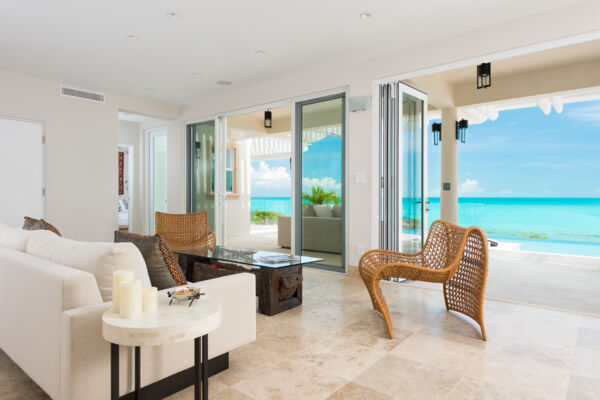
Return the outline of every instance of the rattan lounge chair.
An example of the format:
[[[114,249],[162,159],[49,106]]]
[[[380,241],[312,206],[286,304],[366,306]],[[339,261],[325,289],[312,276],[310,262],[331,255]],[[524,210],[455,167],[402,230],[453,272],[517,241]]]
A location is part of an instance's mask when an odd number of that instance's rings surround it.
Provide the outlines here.
[[[214,232],[210,232],[208,211],[204,211],[199,213],[179,214],[170,214],[158,212],[155,213],[155,232],[161,235],[171,250],[175,252],[183,252],[186,250],[196,250],[206,249],[214,250],[216,245],[216,238]]]
[[[460,312],[474,319],[480,325],[483,341],[487,340],[483,319],[483,303],[488,265],[487,241],[484,232],[477,227],[465,228],[439,220],[433,223],[423,249],[418,254],[407,254],[383,250],[373,250],[364,254],[359,263],[359,272],[369,292],[374,308],[383,314],[389,336],[393,338],[391,318],[389,310],[379,285],[380,280],[387,278],[398,278],[443,283],[446,309]]]

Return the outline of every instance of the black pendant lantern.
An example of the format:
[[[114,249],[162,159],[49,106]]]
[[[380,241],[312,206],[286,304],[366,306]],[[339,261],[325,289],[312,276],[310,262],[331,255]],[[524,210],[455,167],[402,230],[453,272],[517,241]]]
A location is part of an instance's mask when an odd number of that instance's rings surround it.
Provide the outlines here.
[[[442,127],[441,123],[432,123],[433,141],[434,145],[436,145],[437,146],[441,140],[441,133]]]
[[[477,89],[487,88],[491,86],[491,63],[483,63],[477,66]]]
[[[264,127],[267,128],[272,128],[272,113],[270,110],[266,110],[264,114]]]

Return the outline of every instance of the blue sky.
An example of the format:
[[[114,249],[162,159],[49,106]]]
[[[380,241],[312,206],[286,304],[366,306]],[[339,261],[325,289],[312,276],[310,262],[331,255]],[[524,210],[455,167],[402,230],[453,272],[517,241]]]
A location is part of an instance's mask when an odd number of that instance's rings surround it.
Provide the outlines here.
[[[525,109],[502,111],[497,120],[469,126],[466,144],[459,143],[459,195],[463,197],[600,197],[600,101],[565,104],[563,112],[557,115],[554,108],[547,117],[538,107]],[[440,167],[440,146],[433,146],[431,131],[428,136],[428,180],[429,196],[439,197]]]
[[[600,197],[600,101],[587,102],[565,104],[563,112],[558,115],[554,110],[546,117],[538,107],[517,110],[501,111],[497,120],[469,126],[466,144],[459,143],[459,196],[467,197]],[[341,139],[333,137],[328,138],[311,144],[309,151],[304,152],[304,190],[317,183],[327,190],[341,191]],[[258,162],[252,162],[252,177],[251,194],[256,197],[289,197],[291,181],[289,159]],[[428,136],[428,180],[429,196],[439,197],[440,167],[440,146],[433,146],[431,131]]]
[[[342,166],[341,139],[333,136],[328,136],[323,139],[310,144],[308,150],[303,153],[303,191],[307,191],[314,185],[318,185],[328,192],[332,190],[341,196],[341,174]],[[251,193],[253,197],[290,197],[291,189],[291,175],[289,158],[279,160],[255,161],[251,163],[252,168]]]

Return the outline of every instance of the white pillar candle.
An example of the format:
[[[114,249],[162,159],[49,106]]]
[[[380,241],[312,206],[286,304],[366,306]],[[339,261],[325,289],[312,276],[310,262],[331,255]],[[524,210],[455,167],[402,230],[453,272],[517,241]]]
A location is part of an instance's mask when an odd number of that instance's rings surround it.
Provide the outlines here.
[[[120,284],[120,315],[124,318],[130,318],[139,316],[142,312],[142,301],[141,284],[140,280],[133,279],[135,280],[122,281]]]
[[[158,305],[158,300],[157,287],[147,287],[142,289],[142,312],[156,312]]]
[[[134,270],[118,270],[113,272],[113,289],[112,294],[113,298],[112,311],[115,313],[119,313],[120,309],[119,307],[120,291],[120,283],[123,281],[130,280],[134,279]]]

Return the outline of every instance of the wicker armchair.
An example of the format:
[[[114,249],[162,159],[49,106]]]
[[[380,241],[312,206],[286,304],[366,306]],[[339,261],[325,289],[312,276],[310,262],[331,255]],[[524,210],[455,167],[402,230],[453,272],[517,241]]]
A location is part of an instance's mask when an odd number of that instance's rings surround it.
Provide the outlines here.
[[[484,232],[477,227],[465,228],[439,220],[433,223],[423,249],[418,254],[406,254],[384,250],[373,250],[364,254],[359,263],[359,272],[372,300],[373,307],[381,312],[384,317],[389,337],[393,338],[391,318],[385,299],[379,285],[379,281],[386,278],[398,278],[443,283],[446,309],[462,313],[470,317],[480,325],[483,341],[487,340],[483,319],[483,303],[488,265],[487,241]]]
[[[155,213],[155,232],[161,235],[171,250],[175,252],[189,250],[207,249],[214,250],[216,245],[216,238],[214,232],[210,232],[209,227],[209,220],[208,211],[186,214],[170,214],[158,212]]]

